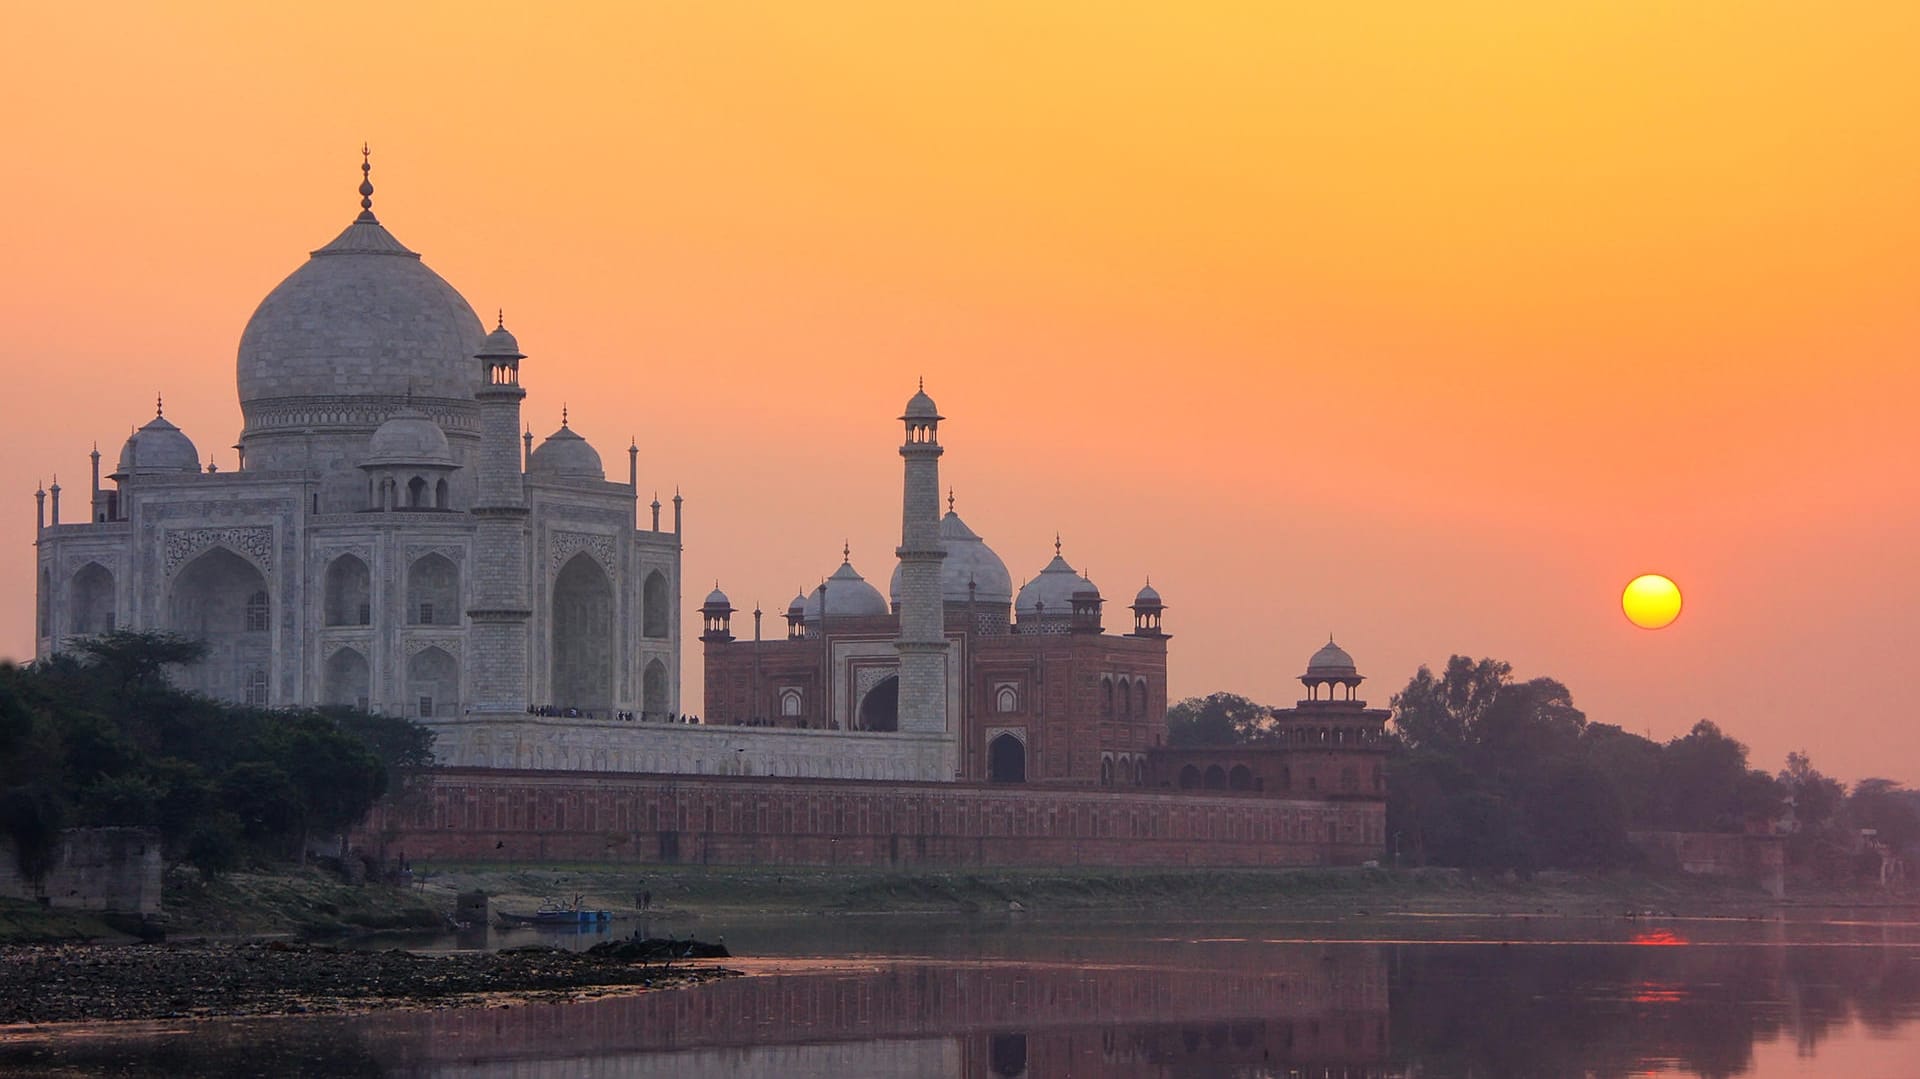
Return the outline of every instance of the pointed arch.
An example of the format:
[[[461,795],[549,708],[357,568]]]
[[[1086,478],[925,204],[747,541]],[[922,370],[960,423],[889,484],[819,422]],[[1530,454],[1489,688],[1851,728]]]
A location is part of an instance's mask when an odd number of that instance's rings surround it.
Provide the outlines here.
[[[360,557],[346,553],[332,560],[326,568],[323,585],[324,624],[328,626],[363,626],[371,623],[370,583],[371,578],[368,566]]]
[[[116,593],[114,575],[98,562],[90,561],[72,576],[69,592],[70,632],[76,635],[90,635],[108,632],[115,628]]]
[[[666,715],[671,709],[667,671],[661,660],[655,659],[650,661],[645,669],[643,677],[643,711],[656,718]]]
[[[169,590],[166,628],[206,642],[209,650],[205,661],[179,670],[175,675],[182,687],[237,704],[261,700],[272,664],[271,625],[272,606],[266,577],[256,565],[227,547],[215,546],[198,555],[175,576]]]
[[[427,647],[408,658],[406,676],[406,714],[424,719],[457,717],[461,711],[459,665],[448,652],[438,647]]]
[[[416,560],[409,566],[407,580],[407,622],[414,625],[458,625],[462,621],[459,570],[452,560],[440,553],[430,553]]]
[[[342,648],[327,659],[323,670],[322,685],[322,701],[326,704],[356,708],[362,711],[368,710],[370,705],[370,667],[366,656],[355,648]]]
[[[1135,681],[1134,685],[1135,699],[1135,715],[1139,718],[1147,718],[1149,699],[1146,679],[1142,678]]]
[[[1021,783],[1026,782],[1026,748],[1023,742],[1011,732],[998,734],[988,745],[988,778],[990,782]]]
[[[670,603],[668,585],[665,575],[657,569],[645,576],[642,591],[642,632],[645,637],[660,639],[669,637],[671,629]]]
[[[857,724],[858,729],[887,732],[898,731],[898,704],[900,684],[898,675],[890,675],[873,686],[861,701],[858,709]]]
[[[610,711],[612,697],[614,609],[612,583],[600,563],[584,550],[566,561],[555,578],[552,591],[551,644],[551,683],[555,706],[599,713]]]

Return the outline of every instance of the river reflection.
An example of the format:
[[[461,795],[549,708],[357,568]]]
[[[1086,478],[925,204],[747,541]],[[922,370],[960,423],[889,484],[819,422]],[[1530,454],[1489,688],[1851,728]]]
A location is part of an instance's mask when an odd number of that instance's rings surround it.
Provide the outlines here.
[[[1369,918],[1171,922],[1106,917],[949,919],[905,916],[744,921],[702,927],[703,936],[724,932],[753,975],[681,991],[567,1004],[228,1023],[0,1042],[0,1068],[58,1069],[69,1074],[340,1075],[553,1077],[852,1076],[1195,1076],[1920,1075],[1920,926],[1870,917],[1763,921]]]

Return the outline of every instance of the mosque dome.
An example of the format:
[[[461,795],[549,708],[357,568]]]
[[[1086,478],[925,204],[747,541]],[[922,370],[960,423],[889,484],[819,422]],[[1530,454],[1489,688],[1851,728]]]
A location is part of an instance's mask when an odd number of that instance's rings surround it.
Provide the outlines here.
[[[476,355],[478,359],[523,359],[526,355],[521,352],[515,336],[505,329],[502,317],[495,329],[487,333]]]
[[[891,613],[886,599],[852,567],[850,561],[845,561],[825,583],[826,614],[834,618],[883,616]],[[806,601],[806,621],[817,624],[822,608],[821,587],[817,587]]]
[[[803,614],[807,605],[807,598],[806,593],[802,592],[797,594],[790,603],[788,609],[789,615],[797,612]]]
[[[257,423],[255,405],[290,398],[391,397],[470,400],[480,383],[482,367],[474,359],[483,346],[484,327],[465,299],[380,224],[370,209],[371,184],[363,183],[363,211],[345,230],[275,287],[258,306],[241,335],[237,366],[239,396],[250,427]]]
[[[130,435],[124,444],[115,475],[126,475],[166,473],[197,473],[201,469],[196,446],[178,427],[157,413],[153,419]]]
[[[362,462],[362,466],[407,465],[424,465],[454,468],[457,464],[443,430],[423,413],[409,408],[397,412],[377,429],[370,440],[368,454]]]
[[[1097,595],[1098,591],[1091,581],[1083,577],[1064,560],[1056,544],[1056,556],[1038,575],[1023,586],[1016,599],[1016,613],[1022,617],[1037,615],[1043,614],[1065,616],[1071,613],[1074,594],[1090,591]]]
[[[1330,679],[1359,677],[1353,658],[1330,638],[1328,642],[1312,655],[1309,661],[1306,674],[1306,678],[1325,678]]]
[[[573,432],[563,420],[563,426],[552,434],[533,451],[528,466],[528,472],[546,475],[604,479],[604,471],[600,456],[584,438]]]
[[[913,397],[908,400],[902,419],[940,419],[936,405],[932,398],[926,394],[923,384]]]
[[[730,599],[716,584],[715,588],[708,594],[703,603],[704,608],[720,608],[731,609]]]
[[[940,538],[947,555],[942,562],[942,598],[947,603],[966,603],[971,596],[976,602],[1000,604],[1012,602],[1013,594],[1011,577],[1004,561],[950,509],[940,522]],[[902,568],[896,563],[891,580],[889,592],[895,605],[901,598]]]
[[[1135,607],[1160,607],[1164,605],[1160,594],[1153,588],[1149,582],[1137,593],[1134,603]]]

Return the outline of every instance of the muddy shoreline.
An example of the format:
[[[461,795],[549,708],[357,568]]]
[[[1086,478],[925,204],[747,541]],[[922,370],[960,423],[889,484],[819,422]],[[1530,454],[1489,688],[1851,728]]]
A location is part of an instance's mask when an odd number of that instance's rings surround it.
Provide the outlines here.
[[[421,955],[400,950],[362,951],[296,942],[122,945],[25,945],[0,948],[0,1027],[57,1023],[195,1019],[346,1013],[396,1008],[429,1008],[575,999],[678,987],[734,975],[738,972],[712,962],[636,963],[540,947],[502,951]]]

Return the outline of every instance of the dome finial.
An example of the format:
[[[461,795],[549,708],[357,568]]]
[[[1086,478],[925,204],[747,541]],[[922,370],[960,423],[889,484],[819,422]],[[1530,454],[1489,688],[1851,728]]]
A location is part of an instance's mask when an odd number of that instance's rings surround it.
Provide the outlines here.
[[[850,541],[843,540],[843,564],[850,564]]]
[[[1062,551],[1062,545],[1060,533],[1056,531],[1056,539],[1055,544],[1056,556],[1060,556]]]
[[[918,389],[920,392],[924,392],[924,375],[918,377]]]
[[[163,395],[157,392],[156,395],[156,417],[164,416]]]
[[[362,211],[356,220],[360,221],[373,222],[377,221],[371,210],[371,197],[375,189],[370,181],[370,145],[363,141],[363,162],[362,167],[363,179],[358,189],[361,199]]]
[[[567,405],[563,403],[563,429],[568,428],[569,424],[569,413]]]
[[[497,319],[496,330],[504,329],[504,307],[497,308]]]
[[[954,489],[950,486],[948,500],[949,513],[953,513],[955,501]]]

